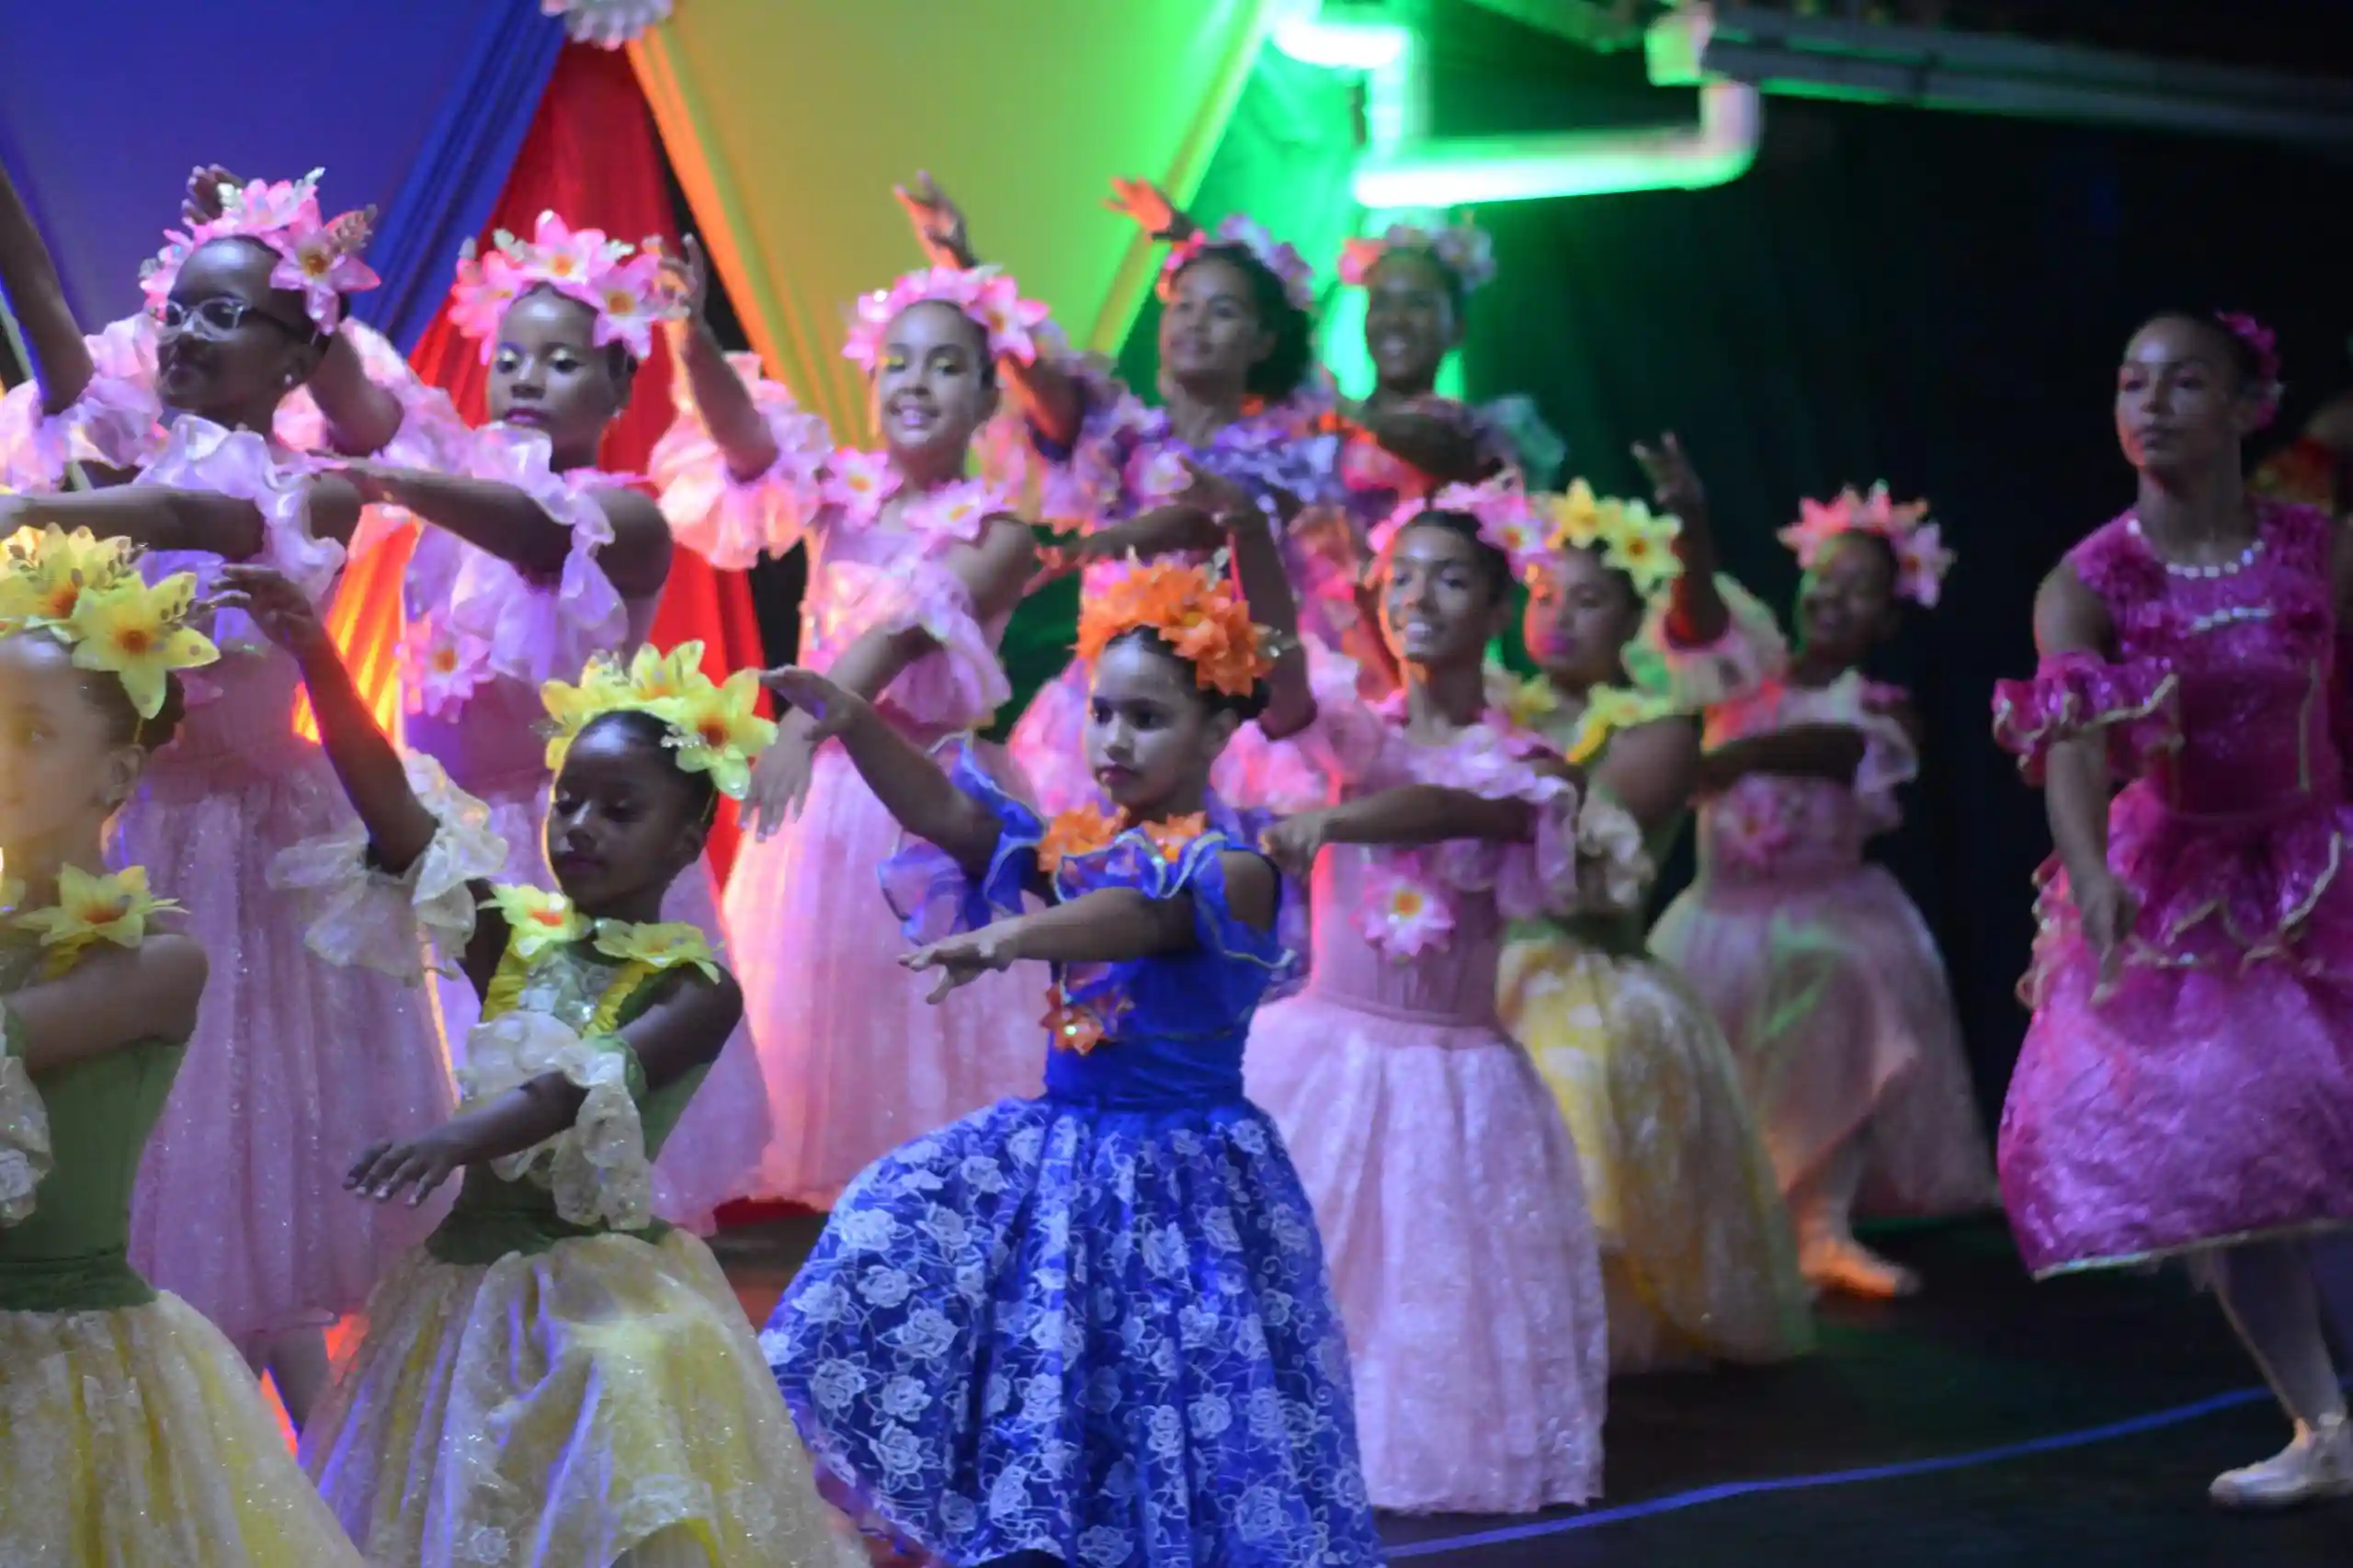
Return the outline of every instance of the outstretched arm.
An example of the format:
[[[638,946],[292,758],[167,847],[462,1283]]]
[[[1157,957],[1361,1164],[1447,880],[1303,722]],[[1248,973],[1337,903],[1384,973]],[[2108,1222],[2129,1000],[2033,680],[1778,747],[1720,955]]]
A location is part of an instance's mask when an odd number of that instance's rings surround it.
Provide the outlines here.
[[[45,414],[61,414],[80,399],[96,372],[92,358],[67,302],[51,256],[5,166],[0,166],[0,286],[24,331],[35,363],[30,368],[40,385]]]
[[[58,527],[69,530],[85,527],[99,537],[124,538],[150,551],[202,551],[237,561],[259,552],[265,539],[263,517],[253,503],[215,493],[155,486],[117,486],[100,490],[0,497],[0,528]]]
[[[1382,449],[1440,484],[1475,482],[1485,477],[1493,464],[1482,452],[1477,436],[1460,422],[1409,407],[1381,407],[1367,402],[1349,411],[1354,421]]]
[[[573,530],[522,488],[500,482],[356,461],[340,471],[365,502],[400,506],[535,577],[552,580],[561,574],[574,545]],[[673,543],[669,530],[654,501],[631,490],[606,488],[591,494],[614,530],[598,561],[617,593],[626,598],[648,598],[659,593],[666,579]]]
[[[1055,448],[1065,449],[1075,444],[1086,408],[1076,382],[1042,352],[1028,361],[1007,355],[997,358],[999,380],[1009,389],[1031,428]],[[893,195],[906,213],[927,258],[935,265],[970,270],[981,264],[972,247],[962,210],[936,185],[928,172],[919,172],[914,185],[893,187]]]
[[[1837,722],[1794,725],[1726,743],[1703,754],[1699,765],[1696,792],[1704,795],[1722,792],[1750,774],[1820,778],[1850,784],[1866,754],[1867,743],[1861,730]]]
[[[767,472],[780,456],[773,434],[747,389],[730,364],[705,314],[709,286],[709,264],[697,238],[687,235],[678,258],[665,258],[664,271],[671,288],[688,306],[688,318],[665,324],[675,359],[682,369],[705,426],[723,455],[731,476],[740,482],[749,482]]]
[[[1705,646],[1722,637],[1729,624],[1729,612],[1716,583],[1719,561],[1705,490],[1675,434],[1669,431],[1656,449],[1637,443],[1633,453],[1653,482],[1654,505],[1662,512],[1677,517],[1682,525],[1675,546],[1683,569],[1671,588],[1667,629],[1674,642],[1685,647]]]
[[[9,1043],[33,1074],[108,1053],[142,1039],[185,1040],[192,1031],[208,973],[207,955],[196,942],[183,936],[158,933],[132,949],[98,943],[61,977],[27,985],[6,997],[17,1027]]]
[[[1284,818],[1267,833],[1265,847],[1277,863],[1296,876],[1307,875],[1322,847],[1337,843],[1373,846],[1414,845],[1463,839],[1524,843],[1535,837],[1536,808],[1517,799],[1492,799],[1464,790],[1413,783]]]
[[[409,1189],[411,1205],[419,1204],[456,1169],[525,1152],[571,1129],[577,1120],[586,1092],[562,1074],[547,1073],[419,1138],[369,1148],[351,1169],[345,1186],[381,1201]],[[672,971],[670,983],[639,1017],[615,1032],[638,1058],[648,1090],[657,1089],[716,1058],[742,1014],[741,992],[731,975],[711,980],[688,966]]]

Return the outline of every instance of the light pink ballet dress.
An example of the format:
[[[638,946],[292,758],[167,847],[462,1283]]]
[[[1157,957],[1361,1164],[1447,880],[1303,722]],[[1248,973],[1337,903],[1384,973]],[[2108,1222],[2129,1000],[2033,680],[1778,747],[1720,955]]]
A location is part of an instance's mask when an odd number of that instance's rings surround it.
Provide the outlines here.
[[[1313,970],[1302,994],[1261,1008],[1248,1041],[1246,1090],[1277,1121],[1315,1209],[1350,1346],[1364,1472],[1375,1507],[1405,1512],[1519,1513],[1588,1500],[1599,1491],[1608,1358],[1602,1276],[1576,1149],[1551,1089],[1497,1018],[1497,972],[1506,920],[1574,908],[1576,792],[1530,765],[1533,739],[1498,714],[1439,747],[1408,741],[1395,701],[1373,711],[1334,696],[1312,733],[1326,741],[1343,798],[1419,781],[1531,802],[1540,825],[1534,844],[1458,842],[1415,849],[1325,848],[1313,872]]]
[[[132,1264],[248,1346],[275,1333],[322,1324],[359,1306],[383,1269],[433,1223],[438,1210],[355,1203],[342,1184],[351,1164],[370,1142],[423,1133],[449,1114],[452,1089],[426,998],[381,972],[335,967],[307,950],[305,909],[272,885],[273,860],[300,841],[351,829],[355,820],[323,752],[293,731],[297,671],[239,612],[220,612],[210,627],[222,661],[184,678],[188,708],[176,739],[153,759],[142,789],[121,815],[119,855],[147,867],[159,893],[177,900],[211,956],[211,978],[176,1083],[143,1158],[131,1209]],[[140,471],[135,483],[209,491],[252,500],[265,518],[259,562],[280,570],[320,602],[330,594],[346,558],[342,545],[312,538],[304,503],[310,461],[267,437],[182,415],[165,427],[153,392],[153,324],[131,321],[89,339],[100,372],[73,410],[44,419],[33,383],[13,392],[0,417],[0,478],[27,489],[54,486],[68,459]],[[204,552],[153,552],[141,562],[150,581],[187,570],[209,589],[222,558]]]
[[[753,1196],[825,1209],[864,1166],[901,1143],[1005,1097],[1038,1093],[1040,1071],[1035,1043],[1044,972],[1033,965],[983,979],[934,1007],[896,961],[906,944],[878,891],[878,867],[901,847],[901,830],[834,743],[820,747],[802,812],[768,838],[743,841],[722,904],[774,1127],[753,1182]],[[679,415],[650,464],[677,540],[724,569],[806,542],[810,556],[799,659],[822,671],[863,633],[921,627],[939,644],[898,676],[876,708],[926,749],[983,724],[1010,691],[996,652],[1004,617],[983,622],[942,558],[978,540],[990,517],[1011,509],[1004,492],[976,480],[913,498],[892,526],[881,522],[882,503],[898,483],[885,454],[833,450],[822,422],[798,409],[784,388],[760,378],[755,356],[731,359],[769,426],[780,456],[753,481],[736,481],[679,377]]]
[[[1995,1190],[1991,1160],[1942,960],[1922,916],[1887,869],[1862,858],[1866,841],[1901,820],[1894,791],[1916,774],[1916,755],[1901,724],[1885,710],[1897,694],[1849,671],[1820,689],[1795,685],[1783,672],[1742,699],[1709,710],[1703,744],[1710,748],[1790,726],[1831,723],[1860,730],[1867,748],[1851,786],[1826,779],[1751,774],[1699,811],[1699,878],[1664,913],[1650,937],[1653,952],[1682,971],[1716,1015],[1734,1056],[1785,1194],[1795,1190],[1859,1133],[1865,1141],[1858,1212],[1933,1216],[1989,1208]]]

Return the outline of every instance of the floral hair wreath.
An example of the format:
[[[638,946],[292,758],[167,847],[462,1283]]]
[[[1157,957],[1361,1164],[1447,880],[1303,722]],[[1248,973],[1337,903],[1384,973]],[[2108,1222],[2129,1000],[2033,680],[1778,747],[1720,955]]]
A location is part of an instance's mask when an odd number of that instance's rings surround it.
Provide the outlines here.
[[[1241,249],[1279,280],[1288,304],[1303,312],[1313,310],[1316,289],[1313,269],[1292,244],[1277,241],[1264,226],[1244,214],[1229,214],[1211,231],[1198,230],[1171,246],[1163,262],[1157,286],[1158,297],[1165,302],[1171,298],[1178,273],[1206,252],[1221,249]]]
[[[1626,574],[1640,597],[1651,600],[1682,576],[1683,565],[1676,547],[1682,529],[1680,519],[1670,514],[1654,514],[1643,500],[1598,496],[1586,481],[1578,478],[1565,493],[1532,497],[1531,506],[1552,525],[1546,539],[1548,553],[1556,554],[1570,549],[1596,550],[1604,566]]]
[[[1491,237],[1465,218],[1440,228],[1404,223],[1392,224],[1379,235],[1352,238],[1344,244],[1338,268],[1343,283],[1363,287],[1380,260],[1395,250],[1426,252],[1452,275],[1465,296],[1492,281],[1497,273]]]
[[[688,306],[664,275],[661,240],[650,236],[635,246],[592,228],[572,229],[553,211],[542,211],[528,244],[502,229],[494,235],[494,249],[480,255],[471,239],[462,247],[451,292],[450,321],[461,333],[481,342],[483,362],[493,359],[498,333],[507,309],[521,296],[542,287],[585,306],[596,314],[592,341],[598,347],[619,341],[639,361],[650,355],[654,323],[685,318]]]
[[[778,727],[756,712],[759,687],[756,671],[734,670],[722,684],[714,684],[701,671],[704,644],[690,640],[664,654],[642,646],[626,667],[608,654],[591,658],[577,685],[550,679],[541,686],[541,699],[551,727],[545,760],[551,770],[560,770],[571,744],[592,722],[616,711],[640,711],[651,714],[668,726],[667,743],[681,771],[709,773],[717,791],[741,801],[748,786],[751,762],[774,740]]]
[[[1896,595],[1929,608],[1938,604],[1941,581],[1957,557],[1941,544],[1939,525],[1928,519],[1926,501],[1893,504],[1885,483],[1879,483],[1865,495],[1848,485],[1836,499],[1824,503],[1802,498],[1800,521],[1780,529],[1776,537],[1796,553],[1801,568],[1811,570],[1835,539],[1854,531],[1870,534],[1886,540],[1897,562]]]
[[[1385,557],[1404,528],[1427,512],[1447,512],[1471,517],[1476,523],[1479,540],[1506,555],[1512,576],[1524,582],[1531,579],[1542,567],[1548,551],[1545,534],[1518,476],[1508,471],[1479,484],[1450,483],[1426,499],[1407,500],[1372,531],[1368,543],[1376,558]]]
[[[183,231],[166,231],[165,247],[141,267],[142,288],[150,309],[159,309],[169,295],[187,259],[204,244],[222,238],[246,238],[267,245],[280,257],[269,277],[270,287],[301,292],[306,314],[321,333],[333,332],[341,319],[341,295],[375,289],[381,281],[358,255],[365,226],[349,223],[352,212],[324,220],[315,190],[324,170],[316,168],[298,180],[288,182],[252,181],[242,188],[227,183],[219,187],[222,216]]]
[[[2275,332],[2252,315],[2242,312],[2217,312],[2214,319],[2254,355],[2261,385],[2256,389],[2257,427],[2268,425],[2275,418],[2285,389],[2282,381],[2283,367]]]
[[[994,266],[965,268],[937,267],[905,273],[889,289],[860,295],[843,354],[872,372],[881,358],[883,337],[891,323],[917,303],[939,302],[955,308],[983,331],[992,359],[1009,356],[1025,365],[1034,361],[1040,347],[1040,329],[1046,324],[1050,312],[1044,304],[1020,297],[1015,278]]]
[[[69,647],[75,668],[114,674],[142,721],[154,719],[165,706],[170,672],[211,665],[221,654],[210,639],[188,624],[196,606],[196,578],[189,573],[176,574],[151,586],[139,575],[128,540],[96,539],[86,528],[66,532],[52,525],[42,530],[19,528],[0,552],[0,632],[47,631]]]
[[[1177,656],[1191,664],[1200,688],[1244,699],[1274,670],[1270,631],[1252,623],[1246,608],[1227,584],[1199,567],[1172,560],[1132,562],[1106,592],[1087,597],[1077,628],[1076,653],[1082,663],[1091,669],[1112,642],[1139,627],[1151,629]]]

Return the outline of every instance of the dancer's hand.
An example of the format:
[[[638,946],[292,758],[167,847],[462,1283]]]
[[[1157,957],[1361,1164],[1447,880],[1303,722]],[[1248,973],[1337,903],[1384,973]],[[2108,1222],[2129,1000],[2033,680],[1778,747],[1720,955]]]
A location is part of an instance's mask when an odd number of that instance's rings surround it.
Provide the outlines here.
[[[1155,240],[1171,241],[1182,239],[1191,226],[1163,189],[1147,180],[1114,177],[1111,182],[1112,194],[1104,203],[1112,211],[1131,219]]]
[[[234,563],[223,565],[219,579],[223,588],[210,599],[214,608],[236,608],[245,612],[267,638],[297,657],[330,643],[329,636],[312,599],[286,576],[270,567]]]
[[[893,196],[906,214],[927,259],[935,266],[965,268],[974,265],[966,222],[960,207],[939,188],[928,171],[919,171],[912,185],[893,186]]]
[[[402,472],[396,466],[363,460],[351,460],[338,462],[332,471],[351,485],[365,505],[399,505],[395,494]]]
[[[1088,558],[1077,540],[1067,542],[1038,546],[1036,550],[1037,568],[1023,589],[1024,597],[1035,594],[1063,578],[1082,571]]]
[[[2102,989],[2113,983],[2120,974],[2125,944],[2132,931],[2138,911],[2138,895],[2103,867],[2096,875],[2080,880],[2070,877],[2070,889],[2085,939],[2098,963],[2099,985]]]
[[[1237,526],[1253,519],[1263,519],[1264,515],[1250,494],[1230,479],[1208,470],[1188,458],[1185,462],[1188,483],[1176,499],[1176,505],[1196,508],[1206,515],[1221,532],[1230,536]]]
[[[940,1004],[951,992],[987,973],[1006,970],[1013,960],[1010,935],[1002,926],[993,926],[939,941],[899,957],[901,965],[914,971],[938,971],[940,978],[926,999],[931,1004]]]
[[[1303,879],[1311,875],[1316,856],[1328,841],[1329,813],[1324,810],[1311,810],[1279,820],[1266,830],[1261,838],[1260,849],[1283,871],[1293,878]]]
[[[812,741],[821,741],[842,733],[870,712],[870,704],[818,672],[802,666],[781,666],[760,673],[759,683],[791,707],[807,723]]]
[[[839,734],[871,711],[866,702],[814,671],[796,666],[786,666],[762,673],[760,683],[792,707],[779,722],[777,736],[755,764],[743,806],[742,820],[760,841],[767,839],[787,822],[798,820],[813,781],[815,752],[824,740]]]
[[[1659,510],[1696,524],[1706,517],[1708,503],[1703,484],[1673,432],[1665,434],[1657,449],[1637,442],[1631,451],[1654,485],[1654,504]]]
[[[220,188],[224,186],[242,187],[243,183],[222,165],[198,165],[191,172],[185,193],[182,216],[183,222],[192,225],[218,221],[224,209]]]
[[[363,256],[373,236],[379,210],[372,206],[342,214],[328,223],[328,233],[341,249],[351,256]]]
[[[461,1138],[452,1132],[452,1124],[447,1124],[415,1139],[375,1143],[363,1153],[346,1177],[345,1187],[375,1201],[387,1201],[405,1187],[415,1187],[407,1201],[412,1208],[419,1205],[467,1160]]]
[[[697,237],[690,233],[682,238],[680,254],[662,256],[659,269],[663,289],[687,307],[688,323],[698,324],[703,323],[709,287],[708,261]]]

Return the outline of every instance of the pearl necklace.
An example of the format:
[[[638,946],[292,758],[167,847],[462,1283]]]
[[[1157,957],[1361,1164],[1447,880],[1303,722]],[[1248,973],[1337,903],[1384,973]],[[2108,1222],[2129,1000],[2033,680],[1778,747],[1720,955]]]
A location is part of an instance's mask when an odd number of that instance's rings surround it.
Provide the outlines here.
[[[2252,539],[2234,561],[2212,564],[2184,564],[2166,560],[2146,539],[2137,515],[2128,518],[2128,530],[2168,574],[2180,577],[2199,579],[2213,579],[2235,574],[2255,563],[2263,551],[2264,544],[2260,534]]]

